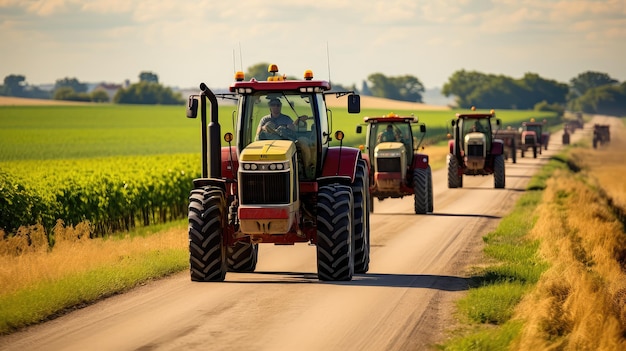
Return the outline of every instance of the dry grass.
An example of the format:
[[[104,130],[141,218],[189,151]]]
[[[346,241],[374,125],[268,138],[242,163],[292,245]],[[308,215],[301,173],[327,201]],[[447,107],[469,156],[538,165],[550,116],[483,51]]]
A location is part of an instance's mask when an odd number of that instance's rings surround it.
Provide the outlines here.
[[[616,216],[614,207],[618,205],[622,213],[626,207],[626,189],[624,179],[618,175],[626,173],[626,167],[623,163],[625,151],[622,132],[611,134],[620,136],[612,139],[610,146],[599,150],[575,149],[571,156],[578,165],[582,165],[582,173],[556,172],[548,182],[542,203],[538,208],[539,218],[530,235],[542,241],[540,253],[546,261],[551,262],[551,267],[545,272],[534,290],[517,306],[516,318],[526,321],[525,325],[513,349],[530,350],[626,350],[626,237],[623,224]],[[607,194],[611,199],[606,198],[601,194]]]
[[[151,252],[175,249],[187,250],[188,241],[186,233],[172,229],[153,235],[129,238],[89,239],[90,228],[86,222],[74,227],[65,227],[61,221],[53,230],[56,241],[53,249],[49,249],[42,226],[22,227],[17,235],[6,240],[0,240],[0,297],[45,282],[57,281],[69,276],[79,275],[104,266],[114,266],[129,258],[144,255]]]

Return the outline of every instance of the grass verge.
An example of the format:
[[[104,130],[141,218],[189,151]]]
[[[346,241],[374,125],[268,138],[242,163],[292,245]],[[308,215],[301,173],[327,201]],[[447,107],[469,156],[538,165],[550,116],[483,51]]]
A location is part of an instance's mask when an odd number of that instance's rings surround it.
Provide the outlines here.
[[[472,279],[473,284],[466,296],[457,302],[457,315],[461,326],[451,331],[452,337],[436,347],[444,350],[626,350],[626,274],[623,269],[626,264],[626,238],[623,221],[616,210],[624,196],[623,180],[608,177],[606,173],[621,174],[626,169],[614,160],[623,159],[623,143],[616,142],[612,147],[604,150],[591,151],[576,147],[569,149],[567,153],[555,156],[529,183],[526,193],[520,198],[512,214],[503,219],[497,229],[484,237],[486,265],[476,269]]]
[[[188,242],[186,232],[186,220],[165,225],[141,229],[136,232],[104,238],[89,239],[80,226],[76,228],[57,226],[55,235],[59,238],[52,249],[47,248],[47,243],[43,240],[32,240],[27,250],[19,248],[20,242],[5,242],[0,259],[0,330],[0,334],[7,334],[23,327],[53,318],[67,311],[89,304],[106,297],[126,291],[147,281],[163,277],[188,268]],[[32,239],[44,235],[42,227],[33,227],[24,235]],[[33,245],[33,242],[41,242],[40,246]],[[14,248],[6,248],[12,244]]]

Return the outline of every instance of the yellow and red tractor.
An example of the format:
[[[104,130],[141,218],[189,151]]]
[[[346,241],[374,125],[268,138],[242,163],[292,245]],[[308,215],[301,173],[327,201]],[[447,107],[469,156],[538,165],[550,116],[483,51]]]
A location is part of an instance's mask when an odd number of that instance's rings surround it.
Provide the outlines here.
[[[370,209],[373,213],[374,206],[373,199],[376,198],[381,201],[387,198],[401,198],[405,196],[414,196],[414,210],[416,214],[425,214],[433,211],[432,173],[428,155],[419,152],[419,147],[425,136],[426,128],[424,124],[418,123],[418,118],[413,116],[400,116],[394,113],[389,113],[388,115],[377,117],[364,117],[367,128],[363,157],[370,163],[370,184],[371,200]],[[357,133],[362,133],[362,125],[357,125]]]
[[[494,188],[505,188],[505,167],[504,144],[502,140],[494,138],[495,134],[492,129],[492,120],[495,120],[497,127],[502,123],[496,117],[493,110],[488,113],[458,113],[451,123],[453,130],[449,144],[449,152],[447,156],[448,178],[448,188],[463,188],[463,175],[494,175]]]
[[[369,268],[369,168],[359,149],[342,145],[344,132],[331,130],[330,114],[325,101],[325,95],[347,96],[349,113],[360,113],[360,98],[352,92],[331,92],[331,82],[313,79],[312,71],[306,70],[302,79],[291,79],[279,74],[277,65],[269,65],[269,80],[245,79],[243,72],[237,72],[229,93],[215,94],[202,82],[200,94],[189,96],[187,115],[190,119],[201,115],[202,155],[202,177],[194,180],[189,200],[189,238],[191,281],[224,281],[227,271],[252,272],[256,269],[259,244],[291,245],[305,243],[317,245],[317,272],[319,280],[350,281],[355,273],[366,273]],[[236,139],[231,132],[222,134],[218,116],[218,98],[238,101],[233,115]],[[273,111],[280,104],[282,117],[275,120],[263,119],[269,115],[276,117]],[[340,146],[329,146],[333,136],[340,142]]]

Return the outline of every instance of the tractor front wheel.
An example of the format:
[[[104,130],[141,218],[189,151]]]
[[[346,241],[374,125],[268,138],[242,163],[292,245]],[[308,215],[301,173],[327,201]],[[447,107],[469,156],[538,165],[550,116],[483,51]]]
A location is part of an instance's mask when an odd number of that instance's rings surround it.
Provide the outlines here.
[[[223,233],[223,227],[226,222],[226,204],[224,191],[220,187],[210,186],[192,190],[189,199],[189,236],[190,272],[192,281],[223,281],[227,270],[226,257],[226,248]]]
[[[499,156],[495,156],[494,163],[494,187],[497,188],[504,188],[505,186],[505,161],[503,155],[497,155]]]
[[[317,259],[318,279],[326,281],[348,281],[352,279],[354,272],[354,255],[353,248],[354,242],[353,231],[353,199],[351,187],[338,184],[332,184],[319,187],[317,209]]]
[[[462,188],[462,175],[459,175],[459,164],[457,158],[452,154],[447,154],[448,176],[448,188]]]
[[[354,217],[353,235],[355,239],[354,254],[354,267],[355,272],[360,274],[368,272],[369,267],[369,253],[370,249],[369,238],[369,192],[368,186],[369,182],[366,161],[361,159],[358,162],[355,180],[352,186],[354,209]]]

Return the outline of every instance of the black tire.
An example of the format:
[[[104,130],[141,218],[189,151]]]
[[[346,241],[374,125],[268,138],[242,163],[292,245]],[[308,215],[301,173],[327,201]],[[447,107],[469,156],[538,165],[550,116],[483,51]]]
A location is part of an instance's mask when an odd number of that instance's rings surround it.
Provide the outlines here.
[[[433,190],[432,171],[430,165],[429,165],[427,169],[428,175],[428,183],[427,187],[428,193],[428,212],[432,213],[434,210],[433,194]]]
[[[428,201],[428,170],[424,169],[416,168],[413,172],[414,203],[414,208],[415,214],[426,214],[429,206]]]
[[[459,164],[457,158],[452,154],[447,154],[448,176],[448,188],[462,188],[462,175],[458,175]]]
[[[537,158],[537,148],[535,145],[533,148],[533,158]]]
[[[258,244],[242,241],[237,241],[233,247],[227,247],[227,265],[229,271],[238,272],[254,272],[258,259]]]
[[[325,281],[348,281],[352,279],[354,272],[354,255],[353,250],[354,238],[352,234],[353,227],[352,222],[353,202],[351,187],[335,184],[320,187],[318,192],[317,215],[317,259],[318,279]]]
[[[505,161],[503,156],[501,155],[497,155],[494,159],[494,187],[497,188],[504,188],[505,186]]]
[[[521,157],[524,158],[525,156],[525,148],[522,147],[520,150]]]
[[[352,186],[354,208],[353,223],[353,233],[355,245],[354,248],[354,269],[355,273],[362,274],[367,272],[369,268],[369,251],[370,247],[369,242],[369,196],[367,167],[364,160],[359,160],[358,162],[355,180]]]
[[[192,190],[189,199],[189,243],[191,280],[204,282],[211,281],[224,281],[227,270],[225,242],[223,236],[223,227],[226,222],[226,204],[224,191],[217,187],[210,186]]]

